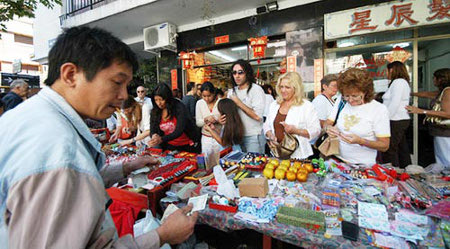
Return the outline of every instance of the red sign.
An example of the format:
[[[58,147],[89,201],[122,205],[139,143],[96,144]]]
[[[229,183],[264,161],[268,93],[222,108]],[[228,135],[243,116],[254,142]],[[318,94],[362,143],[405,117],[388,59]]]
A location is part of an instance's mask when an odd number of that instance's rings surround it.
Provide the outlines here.
[[[229,41],[229,35],[225,35],[223,36],[215,37],[215,42],[216,46],[218,44],[228,43]]]
[[[323,59],[314,59],[314,96],[316,96],[321,93],[321,80],[323,77]]]
[[[177,76],[177,69],[173,69],[170,71],[171,75],[171,82],[172,90],[175,89],[179,88],[178,87]]]
[[[353,21],[350,25],[350,27],[355,27],[349,31],[352,33],[356,31],[365,30],[373,30],[377,28],[379,26],[377,25],[373,26],[369,26],[369,24],[371,20],[370,18],[371,10],[368,10],[360,12],[355,12],[352,16]]]
[[[287,72],[294,72],[296,71],[297,63],[297,57],[295,56],[288,56],[287,59]]]
[[[395,22],[394,26],[400,26],[405,20],[409,22],[412,26],[418,23],[418,21],[412,19],[411,16],[414,12],[411,7],[412,7],[412,3],[408,3],[410,4],[397,5],[393,5],[391,8],[392,12],[391,18],[385,22],[386,25],[390,25]]]
[[[450,3],[445,6],[444,4],[443,6],[442,0],[432,0],[432,3],[429,5],[428,6],[430,10],[430,13],[436,13],[432,16],[427,18],[427,21],[429,21],[433,20],[437,18],[438,19],[450,18],[450,13],[449,15],[450,7]]]

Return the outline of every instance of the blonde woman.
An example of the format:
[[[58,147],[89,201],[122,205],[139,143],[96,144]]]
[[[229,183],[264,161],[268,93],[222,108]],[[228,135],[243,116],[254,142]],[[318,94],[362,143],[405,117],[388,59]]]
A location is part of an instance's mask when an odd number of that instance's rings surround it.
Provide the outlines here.
[[[296,158],[303,159],[311,156],[313,152],[310,141],[319,135],[321,128],[317,113],[312,103],[305,98],[303,83],[299,74],[295,72],[289,72],[279,77],[276,87],[277,100],[271,103],[266,121],[264,125],[264,133],[269,143],[276,144],[281,142],[284,137],[284,132],[294,135],[297,139],[299,143],[299,147],[292,153],[291,158]]]

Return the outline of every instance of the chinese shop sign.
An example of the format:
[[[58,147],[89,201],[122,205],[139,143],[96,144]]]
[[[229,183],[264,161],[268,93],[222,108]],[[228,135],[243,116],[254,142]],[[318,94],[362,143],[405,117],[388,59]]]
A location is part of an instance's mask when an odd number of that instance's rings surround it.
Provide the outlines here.
[[[326,14],[324,18],[325,22],[325,38],[326,40],[369,33],[427,25],[450,22],[450,0],[406,0],[404,1],[397,1],[375,5],[367,6],[348,10]]]

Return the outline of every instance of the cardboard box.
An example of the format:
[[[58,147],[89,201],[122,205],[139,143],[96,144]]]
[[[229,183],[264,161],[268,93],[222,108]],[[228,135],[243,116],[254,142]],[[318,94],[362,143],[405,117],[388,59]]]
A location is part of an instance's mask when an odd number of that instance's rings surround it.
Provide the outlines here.
[[[239,188],[240,194],[241,196],[256,197],[266,197],[267,194],[269,189],[268,184],[268,182],[266,178],[244,178],[239,184]]]

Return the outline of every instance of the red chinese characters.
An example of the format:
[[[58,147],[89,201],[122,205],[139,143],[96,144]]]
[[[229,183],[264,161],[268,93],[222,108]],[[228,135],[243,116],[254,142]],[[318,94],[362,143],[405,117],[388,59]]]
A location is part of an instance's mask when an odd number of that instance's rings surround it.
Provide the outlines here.
[[[425,20],[430,21],[431,21],[437,18],[437,19],[441,20],[445,18],[450,18],[450,13],[449,15],[450,7],[450,2],[446,2],[448,3],[445,5],[444,5],[442,0],[432,0],[431,4],[429,5],[428,6],[430,10],[430,13],[433,13],[434,15],[429,17]]]
[[[386,25],[390,25],[394,23],[394,26],[399,26],[406,20],[409,24],[414,25],[418,23],[419,22],[415,20],[411,17],[414,12],[411,8],[412,4],[413,3],[409,3],[409,4],[398,5],[394,5],[391,7],[392,11],[392,15],[390,19],[385,22]]]
[[[371,10],[365,10],[367,11],[355,12],[352,17],[353,18],[353,22],[350,24],[350,28],[354,28],[349,30],[350,34],[354,32],[360,31],[363,30],[373,30],[377,28],[379,26],[377,25],[373,26],[369,26],[369,24],[371,20],[370,18]]]

